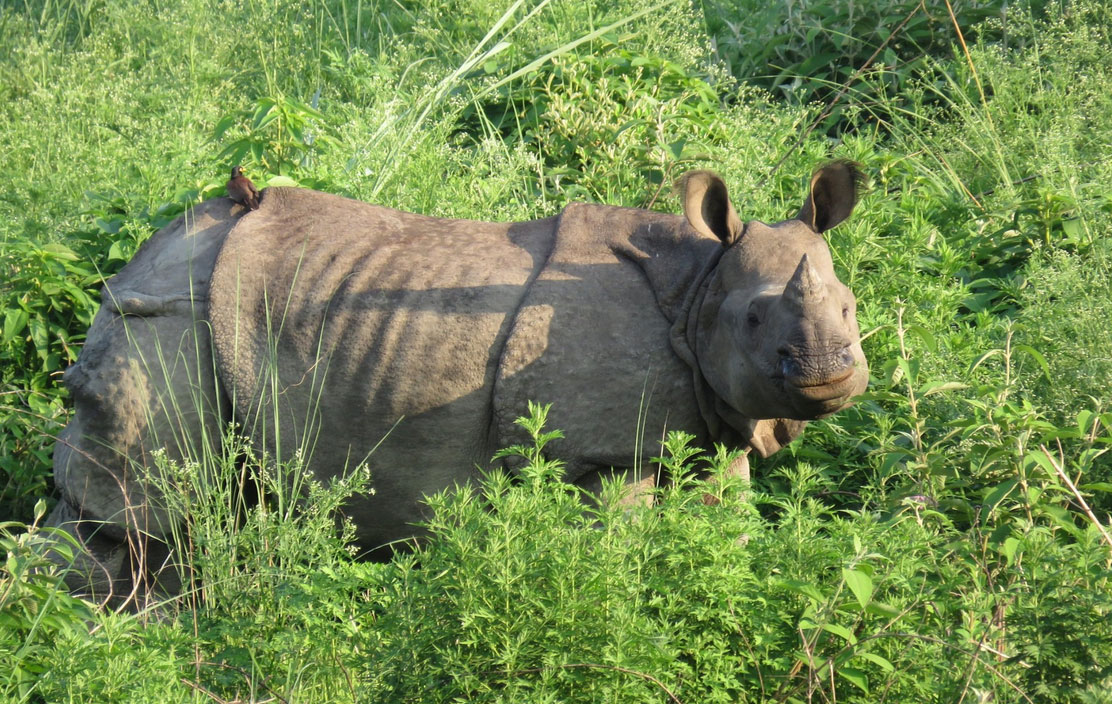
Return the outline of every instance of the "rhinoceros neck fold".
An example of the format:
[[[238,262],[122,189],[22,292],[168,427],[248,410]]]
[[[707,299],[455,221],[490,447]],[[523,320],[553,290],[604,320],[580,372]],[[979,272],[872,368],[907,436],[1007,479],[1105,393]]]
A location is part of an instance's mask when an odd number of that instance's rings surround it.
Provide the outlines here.
[[[645,277],[656,298],[660,311],[671,324],[686,316],[689,304],[700,285],[723,251],[720,241],[696,234],[682,217],[647,212],[642,210],[606,207],[606,216],[616,221],[608,235],[608,244],[615,255],[634,264]]]
[[[671,340],[674,351],[691,367],[694,390],[699,411],[712,439],[734,445],[746,445],[746,433],[740,428],[733,432],[733,427],[720,415],[718,407],[721,403],[700,368],[696,353],[700,324],[700,316],[709,286],[713,280],[724,249],[719,248],[715,255],[707,261],[705,268],[698,276],[698,283],[692,289],[684,305],[683,314],[674,321],[671,332]]]
[[[539,274],[529,283],[499,361],[493,404],[500,447],[528,441],[514,421],[530,401],[552,403],[549,426],[563,431],[567,437],[549,447],[554,456],[565,462],[566,479],[574,481],[594,468],[646,463],[659,454],[659,439],[672,427],[701,432],[699,416],[691,386],[689,365],[670,348],[671,325],[685,305],[700,271],[714,248],[697,242],[692,253],[692,237],[679,217],[640,210],[592,204],[570,204],[559,216],[554,235],[554,245]]]

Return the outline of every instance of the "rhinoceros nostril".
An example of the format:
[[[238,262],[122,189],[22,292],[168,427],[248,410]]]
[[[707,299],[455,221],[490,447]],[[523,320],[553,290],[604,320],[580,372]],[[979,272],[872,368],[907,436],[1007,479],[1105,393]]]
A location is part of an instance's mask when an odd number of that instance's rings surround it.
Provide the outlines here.
[[[782,376],[786,378],[791,378],[799,376],[800,372],[798,363],[789,356],[784,355],[780,357],[779,369]]]
[[[851,348],[848,347],[843,349],[839,356],[840,360],[846,368],[853,367],[856,363],[856,358]]]

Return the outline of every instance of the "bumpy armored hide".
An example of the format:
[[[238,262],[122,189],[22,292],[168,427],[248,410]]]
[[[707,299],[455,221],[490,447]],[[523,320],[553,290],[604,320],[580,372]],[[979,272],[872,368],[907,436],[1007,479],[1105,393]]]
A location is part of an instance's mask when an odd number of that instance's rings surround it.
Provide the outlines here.
[[[157,579],[156,575],[132,574],[139,568],[134,562],[143,546],[136,543],[137,536],[163,537],[170,528],[158,492],[144,477],[155,465],[150,452],[163,448],[170,459],[200,456],[200,443],[219,438],[221,419],[229,417],[214,374],[205,311],[210,272],[223,239],[241,208],[224,199],[202,204],[150,238],[121,272],[104,284],[101,304],[77,363],[67,369],[64,380],[74,400],[75,414],[59,437],[54,454],[54,478],[62,498],[48,522],[76,532],[89,549],[74,574],[88,575],[88,582],[73,585],[103,595],[118,582],[131,584],[136,577]]]
[[[331,476],[370,457],[375,494],[351,506],[362,544],[369,548],[411,534],[421,496],[473,478],[477,468],[488,468],[495,449],[523,440],[512,420],[525,413],[529,400],[553,404],[549,425],[564,430],[568,439],[551,445],[555,455],[569,462],[568,479],[574,481],[596,469],[628,466],[660,454],[660,441],[667,428],[701,428],[690,369],[671,349],[670,329],[699,270],[721,244],[692,235],[681,218],[607,206],[571,205],[560,216],[531,222],[498,224],[428,218],[305,190],[269,189],[259,210],[241,219],[228,237],[214,268],[209,308],[219,369],[237,418],[265,450],[286,460],[300,450],[319,477]]]
[[[528,289],[506,345],[495,388],[494,403],[503,441],[511,438],[512,420],[521,415],[528,399],[552,403],[551,425],[565,431],[566,438],[553,450],[570,463],[568,479],[575,480],[592,470],[643,464],[660,453],[660,441],[667,428],[701,428],[690,369],[671,349],[670,330],[685,301],[685,295],[702,264],[718,246],[713,240],[685,250],[674,245],[683,229],[682,218],[607,206],[576,204],[567,207],[559,218],[553,251],[535,282]],[[652,247],[648,252],[638,248],[637,242]]]

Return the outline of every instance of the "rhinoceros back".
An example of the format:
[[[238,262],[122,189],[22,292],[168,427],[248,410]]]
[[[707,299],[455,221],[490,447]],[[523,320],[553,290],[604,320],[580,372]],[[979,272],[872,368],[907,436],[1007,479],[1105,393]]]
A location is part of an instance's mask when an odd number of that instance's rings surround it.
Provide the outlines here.
[[[395,531],[376,532],[374,524],[394,525],[407,534],[420,496],[468,479],[477,463],[487,464],[491,455],[491,395],[500,351],[528,283],[540,270],[551,246],[552,220],[498,224],[422,217],[306,189],[267,189],[260,209],[243,217],[229,235],[213,271],[209,311],[218,366],[238,420],[260,448],[286,460],[300,450],[318,476],[332,476],[370,457],[375,508],[365,507],[377,520],[359,519],[363,543],[391,540]]]

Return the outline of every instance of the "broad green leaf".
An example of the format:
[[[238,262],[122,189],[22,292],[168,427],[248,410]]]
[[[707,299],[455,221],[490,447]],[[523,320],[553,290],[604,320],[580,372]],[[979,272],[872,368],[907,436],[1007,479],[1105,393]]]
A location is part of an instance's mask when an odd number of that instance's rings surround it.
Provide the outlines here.
[[[1016,488],[1018,481],[1014,479],[1003,482],[1000,484],[987,495],[981,512],[982,518],[988,517],[995,508],[1003,500]]]
[[[821,625],[822,630],[824,630],[842,638],[851,644],[855,644],[857,640],[851,630],[844,626],[832,623],[825,623]]]
[[[848,667],[842,667],[837,670],[838,674],[868,694],[868,682],[866,673],[864,671]]]
[[[896,386],[903,377],[903,370],[900,366],[897,359],[890,359],[882,365],[880,373],[882,377],[888,377],[888,386],[892,387]]]
[[[109,248],[108,255],[108,260],[124,260],[128,258],[124,253],[119,241],[112,243]]]
[[[1100,422],[1105,429],[1112,430],[1112,412],[1106,412],[1099,415]]]
[[[1061,221],[1062,228],[1064,232],[1070,240],[1079,241],[1084,233],[1081,220],[1077,217],[1072,219],[1065,219]]]
[[[931,382],[923,386],[920,393],[921,397],[926,397],[935,394],[955,390],[968,388],[968,385],[960,382]]]
[[[290,138],[295,144],[305,144],[305,140],[303,128],[300,126],[291,122],[287,127]]]
[[[1093,419],[1095,415],[1092,411],[1086,409],[1079,412],[1076,417],[1078,431],[1081,437],[1088,435],[1093,426]]]
[[[887,618],[891,618],[899,616],[900,610],[893,606],[874,600],[872,600],[865,609],[866,613]]]
[[[49,353],[49,336],[46,324],[41,318],[33,318],[29,322],[31,337],[36,349],[37,354],[41,359],[46,360]]]
[[[25,310],[18,308],[7,310],[4,318],[3,331],[3,343],[7,344],[23,331],[26,327],[29,319],[29,313]]]
[[[213,137],[213,141],[221,139],[226,131],[235,123],[238,117],[237,115],[227,115],[220,120],[214,128]]]
[[[968,295],[961,303],[974,312],[982,312],[989,308],[994,299],[998,296],[998,291],[990,291]]]
[[[1046,503],[1040,503],[1036,508],[1040,514],[1044,515],[1050,518],[1052,522],[1079,540],[1083,536],[1083,532],[1079,529],[1074,521],[1074,516],[1069,511],[1062,507],[1057,505]]]
[[[1024,352],[1034,360],[1039,366],[1048,381],[1052,381],[1050,372],[1050,368],[1044,356],[1034,348],[1028,345],[1014,345],[1014,351]]]
[[[1011,523],[1006,521],[1003,521],[998,523],[994,530],[990,533],[988,542],[991,546],[996,547],[1000,546],[1006,538],[1012,536],[1014,532]]]
[[[874,589],[873,582],[869,576],[860,571],[842,568],[843,577],[847,585],[853,593],[863,610],[871,599]]]
[[[81,259],[78,254],[68,247],[59,243],[50,243],[42,247],[42,250],[54,256],[55,258],[68,261],[77,261]]]
[[[908,384],[914,387],[918,385],[918,373],[920,366],[920,361],[917,359],[908,359],[900,358],[896,360],[898,368],[902,370],[904,376],[907,380]]]
[[[1024,458],[1025,465],[1036,464],[1043,468],[1050,477],[1057,477],[1057,471],[1054,464],[1048,456],[1040,450],[1028,453]]]
[[[285,187],[298,187],[300,184],[295,180],[287,176],[281,175],[273,177],[266,182],[266,186]]]
[[[994,356],[1003,354],[1003,350],[998,349],[994,349],[986,352],[973,362],[968,371],[971,372],[975,370],[983,363],[990,358]]]
[[[100,229],[106,233],[111,234],[117,234],[120,230],[123,224],[121,220],[116,219],[108,220],[101,218],[96,218],[94,224]]]
[[[937,341],[935,337],[930,331],[923,327],[918,325],[911,325],[906,328],[907,332],[918,338],[923,345],[932,353],[937,352]]]
[[[792,579],[786,579],[779,582],[780,585],[790,590],[808,597],[818,602],[824,601],[825,597],[817,587],[810,583]]]
[[[895,669],[890,661],[880,655],[865,652],[867,653],[857,653],[856,657],[873,663],[877,665],[887,672],[891,672]]]
[[[324,120],[324,115],[316,109],[305,103],[295,99],[288,99],[285,101],[287,106],[292,108],[303,115],[320,120]],[[485,55],[490,57],[508,47],[509,43],[505,42],[501,42]]]
[[[252,118],[253,129],[259,129],[264,119],[271,115],[277,116],[277,112],[275,111],[276,103],[273,99],[267,98],[262,98],[257,101],[257,106]]]
[[[276,110],[270,110],[257,119],[253,127],[254,131],[259,131],[280,118],[280,113]]]

